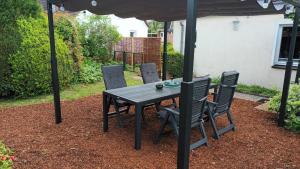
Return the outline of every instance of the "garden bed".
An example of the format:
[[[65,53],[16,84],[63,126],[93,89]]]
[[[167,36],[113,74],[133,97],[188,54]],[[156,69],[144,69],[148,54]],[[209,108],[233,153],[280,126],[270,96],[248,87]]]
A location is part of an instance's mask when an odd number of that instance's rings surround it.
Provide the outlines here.
[[[163,137],[160,143],[156,145],[152,144],[152,140],[159,127],[159,121],[152,109],[148,109],[146,114],[147,124],[143,129],[142,136],[142,149],[139,151],[134,150],[133,146],[134,140],[134,118],[123,128],[118,128],[115,119],[110,119],[110,128],[108,133],[102,133],[102,97],[98,95],[89,97],[74,101],[66,101],[62,103],[63,123],[59,125],[54,125],[53,112],[53,106],[50,104],[44,104],[20,107],[0,109],[0,140],[3,140],[8,146],[14,148],[16,159],[14,163],[15,168],[98,168],[111,168],[115,169],[124,168],[144,168],[155,169],[153,168],[169,169],[176,168],[177,143],[173,134]],[[217,141],[211,138],[211,126],[207,124],[206,127],[209,137],[209,146],[196,149],[191,152],[190,163],[190,168],[296,168],[300,168],[300,135],[292,133],[282,128],[278,128],[276,124],[276,114],[270,113],[255,109],[258,103],[236,99],[233,104],[233,112],[237,126],[237,131],[228,133],[223,136]],[[194,130],[193,138],[199,136]],[[224,121],[220,120],[219,125],[224,124]]]

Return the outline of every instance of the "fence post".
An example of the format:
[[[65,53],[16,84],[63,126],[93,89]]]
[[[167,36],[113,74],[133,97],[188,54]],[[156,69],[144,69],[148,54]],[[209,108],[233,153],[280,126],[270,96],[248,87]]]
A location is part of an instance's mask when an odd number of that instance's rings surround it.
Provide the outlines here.
[[[113,60],[116,61],[116,51],[114,51],[113,54]]]
[[[123,69],[125,72],[126,68],[126,62],[127,58],[126,60],[127,55],[126,57],[126,53],[127,52],[123,51]]]

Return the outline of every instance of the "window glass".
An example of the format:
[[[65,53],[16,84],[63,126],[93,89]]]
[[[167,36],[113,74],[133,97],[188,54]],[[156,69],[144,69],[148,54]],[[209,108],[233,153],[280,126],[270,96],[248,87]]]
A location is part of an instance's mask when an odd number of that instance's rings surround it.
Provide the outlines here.
[[[278,61],[287,61],[288,57],[289,47],[291,39],[292,29],[292,27],[283,27],[282,32],[282,37],[280,46],[279,59]],[[299,27],[297,38],[295,52],[293,56],[294,61],[297,61],[300,57],[300,29]]]

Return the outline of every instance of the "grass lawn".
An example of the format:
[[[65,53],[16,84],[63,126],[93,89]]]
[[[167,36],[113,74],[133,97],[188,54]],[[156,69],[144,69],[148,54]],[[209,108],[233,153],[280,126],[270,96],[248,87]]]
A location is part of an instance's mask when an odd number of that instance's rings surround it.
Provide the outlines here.
[[[61,91],[61,100],[75,100],[84,97],[94,95],[101,94],[105,87],[104,88],[104,83],[102,82],[103,81],[92,84],[79,84],[73,85],[70,87]],[[53,94],[48,94],[50,95],[46,95],[38,96],[26,99],[1,99],[0,102],[0,108],[9,107],[21,106],[28,105],[36,104],[53,102]],[[142,84],[142,81],[138,78],[136,73],[125,71],[125,76],[128,86],[130,86]]]

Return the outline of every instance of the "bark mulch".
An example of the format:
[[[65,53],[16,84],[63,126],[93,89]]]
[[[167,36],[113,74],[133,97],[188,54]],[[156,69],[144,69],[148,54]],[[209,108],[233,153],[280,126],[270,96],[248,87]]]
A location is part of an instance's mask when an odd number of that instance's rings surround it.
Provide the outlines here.
[[[93,96],[74,101],[63,102],[62,106],[63,118],[63,123],[58,125],[54,125],[53,112],[53,108],[51,104],[44,104],[14,108],[0,109],[0,139],[15,150],[16,161],[13,168],[36,169],[40,168],[45,169],[49,168],[54,169],[82,168],[91,169],[97,168],[128,169],[138,168],[153,169],[169,169],[176,168],[177,144],[173,134],[165,135],[159,144],[154,145],[152,140],[159,127],[159,121],[152,109],[147,110],[146,114],[147,124],[143,128],[142,141],[142,148],[139,152],[133,149],[134,137],[134,118],[129,119],[124,128],[118,128],[115,119],[110,119],[109,132],[106,133],[102,132],[102,106],[101,96]],[[220,140],[215,140],[211,138],[211,128],[209,124],[206,125],[206,129],[209,136],[209,143],[208,147],[204,146],[192,151],[190,158],[190,168],[252,168],[300,168],[300,135],[292,133],[282,128],[276,127],[275,114],[255,109],[258,104],[253,102],[236,99],[233,105],[233,112],[238,131],[226,133]],[[196,129],[192,134],[193,139],[198,136]],[[225,120],[220,120],[219,125],[224,125]]]

